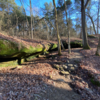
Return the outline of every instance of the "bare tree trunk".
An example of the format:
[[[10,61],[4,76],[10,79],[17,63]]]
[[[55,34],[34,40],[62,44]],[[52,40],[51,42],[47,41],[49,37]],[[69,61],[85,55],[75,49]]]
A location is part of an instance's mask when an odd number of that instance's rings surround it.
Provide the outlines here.
[[[84,0],[81,0],[81,13],[82,23],[82,27],[83,39],[83,48],[86,49],[90,49],[90,48],[88,44],[87,35],[85,31],[85,11]]]
[[[23,38],[25,37],[24,34],[25,36],[24,31],[24,21],[23,24]]]
[[[69,55],[71,52],[70,41],[70,26],[68,26],[68,51]]]
[[[81,28],[80,39],[82,39],[82,26]]]
[[[91,34],[91,25],[90,27],[90,36]]]
[[[100,56],[100,33],[99,35],[99,40],[97,48],[96,55]]]
[[[25,13],[25,16],[27,24],[28,29],[27,32],[29,35],[30,38],[29,26],[29,23],[27,17],[26,12],[23,5],[22,1],[20,0],[22,6]]]
[[[69,24],[71,23],[68,23],[68,53],[70,54],[71,53],[70,42],[70,25]],[[66,25],[67,23],[67,9],[65,0],[64,0],[65,6],[66,19]],[[69,16],[70,18],[70,13]]]
[[[61,55],[61,46],[60,39],[58,26],[57,13],[55,2],[55,0],[53,0],[53,2],[55,13],[55,23],[57,35],[58,43],[58,55]]]
[[[87,30],[87,24],[85,20],[85,30],[87,35],[88,35]]]
[[[70,23],[69,21],[68,28],[68,53],[70,54],[71,53],[70,40]],[[70,18],[70,11],[69,13],[69,20]]]
[[[30,10],[31,22],[31,35],[33,40],[33,30],[32,27],[33,29],[32,20],[32,11],[31,0],[30,1]]]
[[[60,34],[59,34],[61,45],[63,49],[64,50],[65,50],[64,46],[62,42]],[[47,19],[46,19],[51,25],[54,29],[56,29],[54,25],[51,23],[53,22],[51,22]],[[51,32],[51,31],[50,30],[50,32]]]
[[[2,26],[4,15],[4,10],[3,8],[2,12],[0,24],[0,30],[2,30],[1,26]]]
[[[15,34],[17,37],[18,31],[18,18],[16,14],[16,28],[17,26]]]
[[[49,40],[49,28],[46,21],[44,20],[47,30],[48,34],[47,32],[47,40]]]
[[[98,31],[99,21],[99,14],[100,4],[100,0],[99,1],[98,5],[98,9],[97,20],[97,33],[98,35]]]
[[[93,27],[93,28],[95,35],[97,34],[96,31],[94,22],[91,16],[88,14],[88,16],[90,19],[92,23]]]
[[[8,0],[7,1],[7,19],[8,17],[7,21],[8,33],[9,35],[10,29],[10,21],[9,17],[10,19],[9,14],[9,9]]]
[[[34,15],[33,17],[32,15],[33,19],[32,17],[33,21],[32,28],[34,26],[33,32],[33,36],[35,34],[35,30],[34,21]],[[33,15],[33,13],[31,14]]]

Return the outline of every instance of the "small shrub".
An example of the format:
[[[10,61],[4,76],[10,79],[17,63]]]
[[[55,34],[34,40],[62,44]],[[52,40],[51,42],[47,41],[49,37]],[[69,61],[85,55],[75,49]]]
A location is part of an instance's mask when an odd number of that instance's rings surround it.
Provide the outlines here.
[[[93,85],[100,87],[100,82],[94,79],[95,78],[90,78],[92,79],[90,80]]]

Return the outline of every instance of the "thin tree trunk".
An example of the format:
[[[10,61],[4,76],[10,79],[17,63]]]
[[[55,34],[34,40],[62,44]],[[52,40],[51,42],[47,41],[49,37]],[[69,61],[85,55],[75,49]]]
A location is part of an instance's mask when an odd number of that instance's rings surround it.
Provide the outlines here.
[[[97,20],[97,33],[98,35],[98,31],[99,21],[99,11],[100,7],[99,9],[100,5],[100,0],[99,1],[98,5],[98,9]]]
[[[31,35],[33,40],[33,30],[32,27],[33,29],[32,20],[32,11],[31,0],[30,1],[30,10],[31,22]]]
[[[87,35],[88,35],[87,30],[87,24],[85,20],[85,30]]]
[[[64,46],[62,42],[60,34],[59,34],[61,45],[63,50],[65,50]],[[56,29],[52,23],[52,22],[49,21],[49,20],[45,18],[51,25],[55,30],[56,30]]]
[[[90,36],[91,34],[91,25],[90,27]]]
[[[4,15],[4,10],[3,8],[2,12],[0,24],[0,30],[2,30],[1,26],[2,26]]]
[[[24,34],[25,36],[24,31],[24,21],[23,24],[23,38],[25,37]]]
[[[16,33],[15,31],[16,35],[15,33],[16,37],[18,33],[18,18],[16,14],[16,25],[17,29],[16,27]]]
[[[22,1],[20,0],[22,6],[24,11],[27,24],[28,29],[27,32],[29,35],[30,38],[29,26],[29,23],[27,17],[26,12],[23,5]]]
[[[97,34],[96,31],[94,22],[91,16],[89,14],[88,16],[90,19],[92,23],[93,27],[93,28],[95,35]]]
[[[68,25],[68,53],[70,54],[71,53],[70,40],[70,22]],[[70,18],[70,11],[69,13],[69,20]]]
[[[100,33],[99,35],[99,40],[97,48],[96,55],[100,56]]]
[[[7,1],[7,14],[8,12],[7,19],[8,17],[7,21],[8,33],[9,35],[10,28],[9,30],[10,25],[9,14],[9,9],[8,0]]]
[[[34,26],[33,32],[33,36],[35,34],[35,30],[34,21],[34,15],[33,17],[32,15],[33,19],[32,17],[33,21],[32,28]],[[33,15],[33,13],[31,14]]]
[[[47,32],[47,40],[49,40],[49,28],[46,21],[44,20],[47,30],[48,34]]]
[[[58,55],[61,55],[61,46],[60,39],[58,26],[57,13],[55,2],[55,0],[53,0],[53,2],[55,13],[55,23],[57,35],[58,43]]]
[[[71,51],[70,42],[70,25],[68,28],[68,52],[70,55]]]
[[[68,22],[68,53],[70,54],[71,53],[70,42],[70,26]],[[65,0],[64,0],[65,6],[66,19],[66,25],[67,23],[67,9]],[[69,16],[70,18],[70,13]]]
[[[82,26],[81,28],[80,39],[82,39]]]
[[[85,31],[85,11],[84,0],[81,0],[81,12],[82,24],[82,28],[83,40],[83,48],[86,49],[90,49],[89,45],[88,44],[87,35]]]

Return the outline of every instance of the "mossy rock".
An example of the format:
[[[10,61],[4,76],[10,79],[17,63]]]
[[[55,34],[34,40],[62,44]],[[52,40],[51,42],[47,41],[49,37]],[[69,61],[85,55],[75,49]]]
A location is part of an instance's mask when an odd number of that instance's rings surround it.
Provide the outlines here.
[[[73,67],[73,64],[68,64],[69,67]]]
[[[96,36],[92,35],[88,35],[89,38],[98,38]]]
[[[70,42],[71,48],[77,48],[82,47],[82,41],[80,40],[76,40],[72,42]],[[57,45],[58,44],[54,44],[52,43],[48,45],[49,49],[48,50],[49,52],[58,50]],[[62,41],[64,48],[68,49],[66,48],[68,48],[68,43],[64,40],[62,40]]]
[[[10,67],[8,66],[16,67],[18,64],[18,60],[13,60],[13,61],[1,62],[0,63],[0,67]],[[24,61],[24,59],[21,59],[21,63],[25,62]]]
[[[56,49],[57,51],[57,44],[53,44],[53,43],[45,45],[42,45],[40,44],[35,47],[30,46],[26,47],[27,46],[20,44],[22,43],[11,42],[13,41],[1,39],[0,42],[0,60],[1,58],[3,62],[3,59],[5,61],[9,61],[13,60],[26,58],[35,55],[33,56],[38,55],[39,55],[45,52],[48,53],[50,49],[50,51],[51,51]],[[20,60],[18,60],[18,63],[20,63]]]
[[[59,67],[60,72],[61,71],[64,71],[63,67]]]
[[[15,61],[2,62],[0,62],[0,68],[5,67],[11,66],[16,67],[17,64],[18,66],[17,60],[13,60]]]
[[[12,56],[16,57],[21,54],[20,53],[21,51],[22,53],[25,48],[22,44],[18,44],[14,42],[7,40],[5,40],[1,39],[0,42],[0,57],[6,58],[9,57],[7,58],[12,57],[14,57]]]
[[[1,39],[0,42],[0,59],[3,58],[10,58],[8,59],[13,58],[24,58],[30,56],[32,54],[38,53],[39,51],[39,53],[42,52],[46,51],[45,47],[41,46],[43,45],[39,45],[36,47],[31,47],[33,46],[27,47],[23,46],[25,45],[20,44],[7,40],[5,40]]]
[[[68,75],[71,74],[67,71],[61,71],[60,74],[63,75]]]
[[[70,41],[71,48],[77,48],[82,47],[82,41],[80,40],[76,40],[71,42]],[[62,40],[62,42],[64,46],[64,48],[68,49],[66,48],[68,48],[68,43],[64,40]]]
[[[49,51],[56,50],[57,50],[57,44],[55,44],[51,43],[46,45],[42,45],[40,44],[35,47],[30,46],[26,47],[26,46],[20,43],[18,43],[8,40],[0,39],[0,59],[2,59],[0,62],[9,61],[18,59],[18,64],[21,64],[21,59],[25,59],[31,56],[37,56],[43,54],[44,52],[49,53]],[[55,56],[54,57],[55,59]]]
[[[18,65],[17,68],[20,69],[23,67]]]
[[[80,42],[74,41],[70,43],[72,49],[73,48],[77,48],[82,47],[82,43]]]
[[[48,52],[57,50],[58,49],[57,46],[58,48],[57,44],[55,44],[51,43],[50,45],[49,43],[49,47]]]
[[[78,42],[82,43],[82,40],[75,40],[75,42],[77,42],[80,43]]]
[[[19,49],[21,50],[22,49],[22,45],[21,44],[19,45],[16,43],[6,40],[1,39],[0,42],[0,56],[8,56],[13,54],[19,51]],[[19,46],[20,46],[21,47],[19,47]]]
[[[71,71],[75,71],[75,67],[71,67],[69,68]]]
[[[68,70],[68,66],[66,65],[62,65],[63,68],[66,72]]]
[[[27,54],[30,54],[38,52],[45,51],[45,48],[41,47],[43,46],[37,47],[39,46],[35,47],[29,46],[31,47],[27,48],[26,47],[22,49],[24,50],[21,50]]]
[[[54,64],[53,67],[54,68],[58,70],[59,70],[60,66],[56,64]]]
[[[28,61],[33,59],[37,57],[37,55],[34,55],[27,58]]]

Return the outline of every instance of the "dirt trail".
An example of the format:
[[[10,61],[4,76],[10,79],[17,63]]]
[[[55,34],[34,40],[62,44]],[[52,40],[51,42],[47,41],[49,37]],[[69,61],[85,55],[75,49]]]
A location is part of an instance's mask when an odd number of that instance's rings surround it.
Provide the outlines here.
[[[54,73],[53,77],[49,80],[52,80],[53,83],[52,86],[49,87],[46,92],[41,94],[40,92],[39,96],[40,94],[40,99],[38,100],[81,100],[81,96],[74,91],[70,85],[70,84],[73,80],[71,78],[71,74],[63,76],[58,73]],[[81,61],[79,60],[83,58],[83,57],[81,53],[80,52],[81,49],[79,48],[77,49],[73,49],[72,52],[74,52],[74,55],[70,57],[69,58],[70,63],[73,64],[75,60],[76,61]],[[32,99],[31,97],[31,100],[35,100],[34,96]]]
[[[59,75],[56,76],[52,78],[54,85],[53,83],[53,87],[52,85],[51,87],[47,89],[46,93],[42,94],[40,100],[81,100],[81,96],[73,91],[73,90],[70,86],[69,84],[71,81],[72,80],[67,78],[69,77],[64,78],[66,77]],[[35,99],[30,99],[33,100]]]

